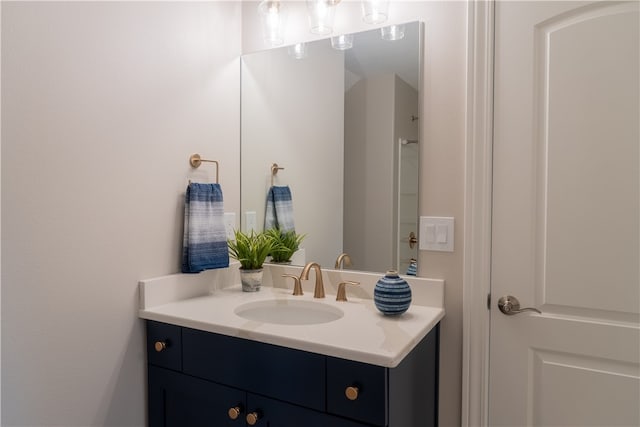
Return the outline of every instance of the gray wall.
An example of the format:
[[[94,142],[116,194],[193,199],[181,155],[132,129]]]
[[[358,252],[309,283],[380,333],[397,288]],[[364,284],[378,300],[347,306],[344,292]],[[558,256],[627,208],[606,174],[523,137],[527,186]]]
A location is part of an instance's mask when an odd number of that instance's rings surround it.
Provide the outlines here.
[[[239,211],[239,107],[240,3],[71,2],[63,3],[2,2],[2,425],[140,426],[145,424],[145,378],[142,322],[137,317],[138,279],[178,272],[182,226],[182,199],[188,178],[210,182],[214,168],[203,167],[193,174],[187,160],[194,151],[220,161],[220,176],[227,210]]]

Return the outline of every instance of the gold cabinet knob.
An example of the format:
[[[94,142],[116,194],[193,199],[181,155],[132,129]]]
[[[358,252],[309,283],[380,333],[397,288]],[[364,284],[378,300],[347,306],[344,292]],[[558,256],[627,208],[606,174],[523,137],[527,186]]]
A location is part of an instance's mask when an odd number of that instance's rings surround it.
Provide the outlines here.
[[[167,348],[167,343],[164,341],[156,341],[154,345],[155,351],[157,352],[161,352]]]
[[[259,416],[257,412],[253,411],[255,412],[248,413],[246,416],[246,420],[247,424],[251,426],[255,425],[258,421],[259,420]]]
[[[349,400],[354,401],[358,398],[359,390],[359,388],[355,386],[350,386],[345,389],[345,395]]]
[[[235,420],[240,416],[241,412],[242,412],[241,407],[237,406],[233,407],[228,410],[228,415],[230,419]]]

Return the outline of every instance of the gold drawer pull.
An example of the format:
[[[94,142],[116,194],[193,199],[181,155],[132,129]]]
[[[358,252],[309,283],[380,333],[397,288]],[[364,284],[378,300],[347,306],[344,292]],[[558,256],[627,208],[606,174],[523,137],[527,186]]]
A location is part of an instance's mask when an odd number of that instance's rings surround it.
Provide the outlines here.
[[[236,406],[231,408],[228,411],[228,415],[230,419],[235,420],[238,418],[242,411],[241,408],[242,407]]]
[[[259,420],[259,416],[257,412],[254,411],[246,415],[246,420],[247,424],[251,426],[255,425],[258,421]]]
[[[358,398],[359,390],[359,388],[355,386],[350,386],[345,389],[345,395],[349,400],[354,401]]]
[[[155,341],[154,347],[156,352],[161,352],[167,348],[167,343],[164,341],[157,341],[156,343]]]

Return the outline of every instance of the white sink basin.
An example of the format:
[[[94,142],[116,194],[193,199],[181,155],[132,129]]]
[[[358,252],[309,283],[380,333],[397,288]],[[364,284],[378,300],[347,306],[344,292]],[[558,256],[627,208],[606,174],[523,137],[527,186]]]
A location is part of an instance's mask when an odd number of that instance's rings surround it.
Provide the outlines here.
[[[236,315],[246,319],[260,322],[291,325],[306,325],[327,323],[341,318],[345,313],[338,308],[326,304],[309,301],[288,299],[284,300],[275,299],[248,303],[238,306],[234,311]]]

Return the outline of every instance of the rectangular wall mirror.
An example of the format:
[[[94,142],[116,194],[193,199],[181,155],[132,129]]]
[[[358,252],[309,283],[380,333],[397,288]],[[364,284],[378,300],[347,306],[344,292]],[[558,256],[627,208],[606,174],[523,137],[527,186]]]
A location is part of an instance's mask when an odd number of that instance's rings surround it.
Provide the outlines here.
[[[263,230],[267,195],[271,185],[290,187],[296,232],[307,235],[302,244],[303,250],[293,260],[297,263],[315,261],[331,269],[340,253],[348,253],[352,262],[351,269],[378,272],[394,268],[404,275],[412,259],[417,259],[417,247],[410,236],[417,238],[420,146],[419,136],[422,23],[412,22],[399,26],[395,40],[383,39],[383,28],[353,34],[351,48],[338,49],[327,39],[243,55],[241,63],[241,227],[244,232],[251,228]],[[274,163],[282,168],[273,176],[271,168]]]

